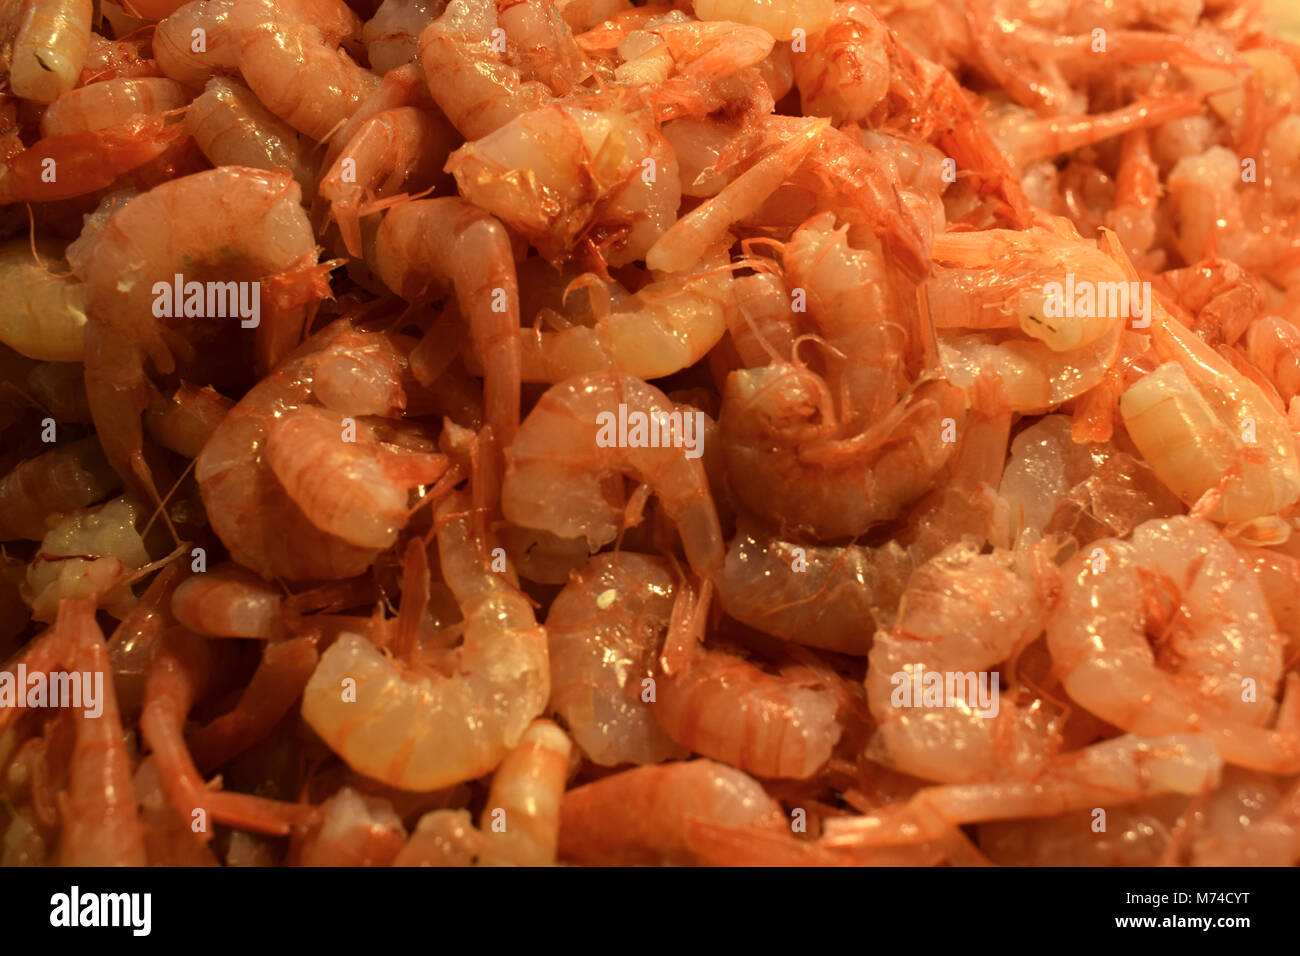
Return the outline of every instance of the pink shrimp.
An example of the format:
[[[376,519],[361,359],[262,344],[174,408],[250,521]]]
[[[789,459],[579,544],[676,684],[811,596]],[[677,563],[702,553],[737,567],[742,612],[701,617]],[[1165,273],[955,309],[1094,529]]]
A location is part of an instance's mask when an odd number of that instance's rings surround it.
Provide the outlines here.
[[[562,538],[586,537],[592,550],[614,539],[620,529],[623,508],[609,499],[608,484],[611,477],[625,473],[650,486],[677,527],[689,562],[699,575],[710,578],[723,565],[724,547],[718,516],[699,455],[691,457],[687,442],[698,443],[701,436],[685,434],[687,419],[660,391],[634,378],[611,372],[574,377],[549,389],[536,404],[506,452],[507,469],[502,487],[502,508],[507,519],[520,526],[547,531]],[[645,415],[650,427],[673,432],[654,445],[619,447],[612,433],[621,408],[629,414]],[[565,489],[564,496],[555,496],[557,486]]]
[[[461,199],[452,197],[401,203],[386,214],[375,239],[373,266],[387,287],[408,301],[420,301],[451,287],[463,313],[468,316],[472,342],[485,372],[486,421],[503,445],[510,442],[518,428],[520,397],[520,330],[518,287],[509,236],[499,221]]]
[[[109,220],[94,247],[87,278],[90,320],[86,364],[87,392],[99,435],[110,461],[123,477],[148,489],[153,485],[141,453],[142,436],[140,414],[149,403],[143,361],[146,354],[160,373],[169,373],[176,363],[154,309],[157,282],[170,283],[178,273],[188,281],[215,277],[225,284],[237,277],[260,280],[301,272],[315,275],[316,248],[307,216],[299,205],[300,191],[287,172],[225,167],[168,182],[139,196]],[[297,306],[281,309],[272,298],[270,316],[262,317],[257,334],[270,336],[283,325],[300,327],[303,310]],[[211,214],[210,202],[227,211],[224,217]]]
[[[662,658],[663,676],[653,708],[655,718],[674,740],[696,753],[724,761],[756,776],[804,779],[813,776],[826,762],[843,730],[837,719],[837,701],[829,691],[787,676],[775,677],[732,655],[700,648],[712,585],[706,582],[696,596],[693,586],[683,584],[674,601],[673,614]]]
[[[456,133],[441,117],[413,107],[400,107],[375,115],[360,126],[350,140],[340,148],[339,156],[322,177],[319,186],[319,195],[329,203],[329,215],[338,224],[349,254],[361,256],[360,225],[363,201],[419,192],[443,180],[441,170],[450,152]]]
[[[93,718],[82,709],[75,710],[76,744],[72,756],[68,792],[60,798],[60,813],[63,823],[59,852],[60,864],[78,866],[139,865],[145,864],[145,846],[131,779],[131,767],[123,737],[116,695],[109,671],[109,655],[102,633],[94,620],[94,604],[83,601],[64,601],[60,606],[54,631],[65,636],[74,652],[73,661],[85,680],[93,674],[103,681],[102,712]]]
[[[215,637],[269,638],[275,636],[280,622],[282,593],[252,573],[235,565],[216,567],[188,578],[176,587],[171,596],[171,610],[178,622],[198,634]]]
[[[40,126],[42,137],[49,137],[103,129],[121,125],[140,115],[160,114],[183,106],[189,101],[180,84],[165,78],[148,77],[110,79],[84,86],[66,93],[48,107],[42,117]]]
[[[95,438],[87,438],[50,451],[21,463],[0,479],[0,540],[23,538],[40,541],[45,535],[47,519],[62,513],[77,510],[105,499],[120,486]]]

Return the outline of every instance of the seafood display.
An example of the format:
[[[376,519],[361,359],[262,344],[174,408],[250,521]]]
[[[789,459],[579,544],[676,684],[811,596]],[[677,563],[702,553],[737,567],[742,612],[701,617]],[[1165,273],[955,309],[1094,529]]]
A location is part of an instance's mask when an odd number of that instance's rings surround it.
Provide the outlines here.
[[[2,0],[0,36],[0,865],[500,866],[1292,865],[1300,861],[1300,12],[1287,0],[104,0]]]

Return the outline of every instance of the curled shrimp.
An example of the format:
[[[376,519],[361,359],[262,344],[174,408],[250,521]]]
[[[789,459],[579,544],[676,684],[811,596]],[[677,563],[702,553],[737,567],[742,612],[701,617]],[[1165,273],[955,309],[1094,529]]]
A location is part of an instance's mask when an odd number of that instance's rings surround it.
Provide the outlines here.
[[[14,95],[40,103],[50,103],[77,84],[88,53],[91,32],[92,4],[89,0],[26,0],[22,6],[22,13],[14,46],[9,78]]]
[[[550,705],[562,719],[584,756],[603,766],[653,764],[685,754],[660,727],[643,698],[645,682],[654,678],[655,663],[672,614],[673,579],[665,562],[635,553],[599,554],[573,576],[552,603],[546,622],[552,685]]]
[[[197,634],[215,637],[271,638],[277,634],[283,596],[279,589],[268,584],[256,575],[236,565],[215,567],[190,577],[179,584],[172,593],[170,607],[176,621]]]
[[[93,438],[87,438],[54,449],[17,465],[0,480],[0,539],[26,538],[38,541],[45,536],[47,520],[56,515],[81,509],[104,499],[120,486],[120,481],[110,467],[98,442]]]
[[[487,374],[484,387],[487,421],[500,441],[508,443],[518,427],[520,394],[520,345],[518,283],[507,231],[495,218],[461,199],[452,197],[402,203],[387,212],[376,235],[373,255],[376,272],[390,289],[409,301],[417,301],[451,286],[463,313],[467,313],[473,345]]]
[[[625,473],[650,486],[679,531],[688,560],[700,575],[711,576],[723,565],[724,549],[720,526],[701,459],[687,456],[687,435],[681,433],[676,446],[618,447],[615,441],[608,446],[600,441],[602,415],[618,417],[621,407],[656,422],[663,420],[684,430],[687,419],[656,389],[635,378],[611,373],[574,377],[549,389],[534,407],[506,452],[507,467],[502,487],[502,508],[507,519],[520,526],[544,530],[563,538],[586,537],[592,550],[614,539],[620,529],[621,507],[612,502],[606,489],[611,479]],[[565,488],[564,495],[556,497],[555,488]]]
[[[651,109],[634,102],[631,94],[574,96],[527,111],[454,151],[447,164],[465,198],[489,211],[526,236],[546,258],[558,263],[585,240],[600,248],[605,261],[616,266],[647,257],[649,249],[666,234],[676,218],[681,192],[675,153],[657,129]],[[532,174],[521,178],[516,171],[523,165]],[[653,269],[665,268],[646,259]]]
[[[87,275],[89,323],[86,362],[87,392],[99,435],[111,462],[127,479],[149,488],[153,484],[142,458],[140,414],[149,403],[142,358],[147,355],[159,372],[170,373],[177,365],[153,306],[157,282],[170,283],[177,274],[197,280],[216,273],[224,283],[238,276],[262,280],[315,266],[316,248],[307,215],[300,207],[300,191],[287,172],[227,167],[170,181],[135,198],[108,221],[95,244]],[[302,310],[294,306],[282,311],[271,302],[270,316],[262,317],[256,336],[269,336],[281,325],[301,327]],[[214,216],[210,203],[226,211],[224,216]]]
[[[876,761],[924,779],[955,783],[992,776],[1015,765],[1031,769],[1048,756],[1043,729],[1018,718],[1016,703],[994,689],[989,700],[979,699],[975,684],[955,685],[952,699],[945,691],[935,707],[923,689],[925,673],[945,679],[953,673],[988,680],[998,664],[1011,658],[1041,634],[1053,594],[1055,567],[1040,551],[981,554],[974,545],[960,544],[950,547],[919,567],[910,577],[895,620],[877,632],[869,655],[866,685],[868,701],[878,729],[871,753]],[[899,696],[903,682],[911,682],[912,694]]]
[[[414,193],[422,191],[438,179],[456,133],[444,121],[425,111],[412,107],[400,107],[377,114],[362,124],[349,141],[340,148],[339,156],[319,181],[319,193],[329,204],[330,216],[338,224],[349,254],[361,256],[360,207],[363,200],[384,198],[402,192]]]
[[[315,336],[227,412],[195,462],[195,475],[214,529],[237,562],[267,578],[334,579],[353,577],[368,568],[383,548],[373,545],[377,533],[386,542],[395,531],[384,530],[384,521],[405,522],[407,475],[398,475],[402,460],[432,466],[441,474],[445,462],[394,449],[380,466],[380,449],[363,416],[395,416],[406,404],[401,382],[405,357],[386,335],[355,332],[344,319]],[[376,496],[383,501],[383,517],[348,509],[347,504]],[[302,467],[306,463],[324,464],[334,458],[325,472]]]
[[[1054,664],[1070,697],[1115,726],[1139,734],[1202,732],[1228,763],[1271,772],[1288,772],[1300,762],[1300,735],[1295,726],[1296,688],[1290,686],[1276,728],[1270,728],[1283,678],[1282,643],[1258,580],[1214,526],[1201,519],[1182,516],[1143,523],[1127,542],[1103,539],[1076,555],[1063,569],[1063,593],[1048,623],[1047,636]]]
[[[1120,398],[1120,409],[1129,435],[1160,480],[1182,500],[1215,521],[1247,521],[1281,512],[1300,498],[1300,461],[1287,422],[1258,385],[1237,372],[1225,359],[1172,319],[1166,318],[1152,328],[1152,341],[1165,363],[1130,386]]]
[[[807,779],[824,766],[843,730],[837,719],[837,703],[832,693],[788,676],[774,676],[735,656],[700,647],[712,585],[705,582],[697,596],[692,587],[683,584],[674,600],[673,615],[662,658],[663,675],[653,715],[674,740],[696,753],[726,762],[756,776]]]
[[[405,790],[430,790],[478,777],[497,765],[542,710],[550,693],[545,632],[535,621],[528,599],[503,575],[491,570],[486,543],[465,515],[470,503],[467,494],[452,495],[439,506],[438,551],[445,580],[455,595],[465,620],[463,644],[455,650],[454,678],[389,660],[363,636],[345,633],[324,654],[303,695],[302,716],[324,740],[356,770]],[[356,688],[353,701],[345,693],[345,678]]]
[[[214,166],[239,166],[270,170],[281,167],[289,170],[306,195],[315,193],[317,169],[305,138],[262,106],[254,94],[234,79],[218,76],[210,79],[201,94],[192,101],[185,117],[185,129]]]
[[[264,106],[295,129],[318,141],[324,140],[351,116],[380,80],[352,60],[346,52],[332,47],[320,29],[310,23],[291,20],[268,0],[240,0],[231,15],[231,28],[235,31],[240,73]]]

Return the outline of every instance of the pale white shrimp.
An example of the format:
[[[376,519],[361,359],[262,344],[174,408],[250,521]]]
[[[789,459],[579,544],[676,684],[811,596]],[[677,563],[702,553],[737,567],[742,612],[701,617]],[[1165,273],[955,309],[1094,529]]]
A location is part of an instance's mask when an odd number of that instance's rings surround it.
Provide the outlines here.
[[[0,314],[0,342],[27,357],[51,362],[76,362],[82,360],[85,348],[86,288],[78,278],[60,276],[62,257],[56,246],[44,242],[37,245],[38,261],[34,259],[31,244],[25,238],[0,245],[0,302],[6,303]]]
[[[150,558],[135,525],[145,516],[144,509],[137,503],[123,496],[98,507],[88,508],[63,516],[49,528],[29,568],[22,592],[35,620],[50,621],[55,620],[61,600],[86,598],[95,601],[118,617],[123,617],[135,602],[127,584],[130,573],[148,565]]]
[[[570,98],[525,112],[456,150],[447,163],[465,199],[493,213],[527,237],[545,257],[557,263],[583,241],[596,245],[611,266],[642,259],[676,219],[681,193],[675,153],[658,131],[652,111],[621,94],[594,94]],[[516,174],[521,167],[531,171],[526,178]]]
[[[1249,521],[1278,513],[1300,499],[1300,460],[1286,420],[1258,385],[1235,370],[1225,359],[1165,313],[1151,330],[1152,341],[1165,363],[1129,387],[1120,398],[1120,410],[1130,437],[1160,480],[1182,500],[1215,521]]]
[[[1212,524],[1200,519],[1180,516],[1143,523],[1128,542],[1099,539],[1064,567],[1062,595],[1047,625],[1048,643],[1056,669],[1070,697],[1096,715],[1125,730],[1140,734],[1202,732],[1228,763],[1273,772],[1294,772],[1300,765],[1300,729],[1296,728],[1297,688],[1290,686],[1276,729],[1271,728],[1283,675],[1283,639],[1276,629],[1262,588],[1250,569]]]
[[[10,86],[15,95],[40,103],[50,103],[77,84],[89,50],[93,5],[90,0],[31,0],[22,4],[18,31],[14,44],[9,76]]]
[[[185,129],[214,166],[240,166],[268,170],[282,167],[289,170],[307,196],[315,192],[317,171],[310,144],[294,129],[267,110],[250,90],[232,78],[217,76],[208,81],[202,94],[194,99],[185,117]]]
[[[724,568],[716,580],[720,602],[729,616],[762,632],[790,641],[847,654],[865,655],[870,647],[880,608],[890,613],[896,605],[915,561],[893,540],[876,548],[806,544],[743,525],[729,544]]]
[[[1050,756],[1046,733],[1020,720],[1015,698],[990,685],[999,664],[1012,658],[1041,634],[1056,584],[1056,568],[1040,549],[982,554],[974,544],[956,544],[913,571],[900,601],[897,618],[876,632],[868,660],[866,695],[878,730],[868,754],[878,762],[922,779],[955,784],[1006,773],[1032,771]],[[942,689],[932,696],[930,683],[937,679]],[[961,676],[966,683],[950,682],[950,676]]]
[[[120,125],[141,114],[163,113],[183,106],[189,101],[181,85],[172,79],[153,77],[115,78],[93,83],[65,93],[47,108],[41,120],[41,136],[48,137],[84,131],[98,130]]]
[[[541,529],[564,538],[586,537],[592,550],[614,539],[620,529],[623,509],[609,499],[606,487],[610,479],[624,473],[648,485],[677,527],[688,559],[699,575],[712,576],[723,565],[724,549],[719,521],[700,457],[688,457],[686,441],[701,438],[685,434],[686,419],[660,391],[636,378],[612,373],[578,376],[552,387],[539,399],[506,452],[507,469],[502,487],[502,509],[508,520],[525,527]],[[612,428],[623,411],[645,417],[652,427],[661,428],[659,415],[670,432],[668,440],[652,447],[620,447]]]
[[[441,14],[446,5],[446,0],[383,0],[371,19],[366,22],[361,36],[366,45],[372,70],[382,73],[419,59],[419,37],[424,28]]]
[[[362,101],[377,87],[380,79],[355,63],[346,52],[331,47],[317,26],[288,19],[270,0],[240,0],[231,15],[231,27],[236,31],[239,69],[248,85],[265,107],[294,128],[319,142],[327,138],[355,112]]]
[[[1006,547],[1017,541],[1029,542],[1059,532],[1069,532],[1082,545],[1097,537],[1125,537],[1143,521],[1182,513],[1181,503],[1162,484],[1146,463],[1109,443],[1081,444],[1072,439],[1070,418],[1061,414],[1043,417],[1016,435],[1001,478],[999,494],[1009,507],[1001,540]]]
[[[344,634],[324,653],[303,695],[303,718],[352,768],[401,790],[431,790],[476,778],[492,769],[519,742],[530,722],[542,712],[550,692],[545,631],[536,624],[529,599],[512,584],[509,575],[492,571],[486,543],[470,526],[468,494],[451,495],[439,508],[438,548],[443,576],[455,595],[464,617],[464,643],[455,650],[454,677],[399,666],[360,634]]]
[[[694,0],[693,6],[696,14],[703,21],[732,21],[762,28],[779,41],[790,41],[797,30],[802,30],[805,36],[811,36],[824,30],[831,21],[835,5],[834,0]]]
[[[656,661],[671,617],[674,582],[666,561],[632,553],[599,554],[573,576],[552,602],[546,621],[552,684],[551,705],[587,758],[603,766],[652,764],[687,755],[659,726],[643,697],[647,680],[652,681],[657,670]]]

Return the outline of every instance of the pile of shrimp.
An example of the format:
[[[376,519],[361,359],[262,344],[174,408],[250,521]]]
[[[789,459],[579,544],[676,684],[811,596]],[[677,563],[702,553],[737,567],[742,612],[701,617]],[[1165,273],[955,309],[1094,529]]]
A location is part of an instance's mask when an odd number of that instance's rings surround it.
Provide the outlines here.
[[[68,691],[68,674],[104,677],[97,707],[0,694],[0,861],[7,865],[1292,865],[1300,856],[1300,20],[1288,0],[673,0],[9,0],[0,17],[0,692],[21,672]]]

